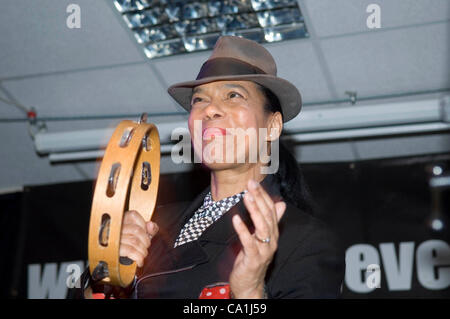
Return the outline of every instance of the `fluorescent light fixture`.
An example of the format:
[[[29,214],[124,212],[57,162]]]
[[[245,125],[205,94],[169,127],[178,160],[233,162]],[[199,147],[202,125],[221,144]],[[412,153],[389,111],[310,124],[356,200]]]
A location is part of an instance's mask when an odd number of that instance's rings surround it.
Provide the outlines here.
[[[101,149],[102,150],[84,151],[69,152],[55,153],[49,153],[49,161],[53,163],[59,162],[72,161],[80,161],[100,159],[104,156],[105,150]],[[175,145],[161,145],[161,154],[170,154],[173,147],[178,147]],[[179,150],[182,149],[178,146]]]
[[[450,131],[450,125],[444,111],[448,107],[444,99],[432,99],[417,101],[368,105],[329,108],[305,107],[299,117],[285,124],[285,133],[289,139],[299,143],[308,143],[347,139],[375,137],[386,137],[400,135],[417,135],[434,132]],[[109,139],[113,132],[113,128],[91,130],[53,133],[38,133],[35,137],[35,147],[37,152],[42,155],[49,154],[49,159],[53,162],[75,160],[83,160],[100,158],[103,153]],[[180,134],[189,134],[186,121],[157,124],[160,136],[162,154],[169,154],[177,141],[171,139],[173,132],[180,133],[175,135],[173,139],[178,139]]]
[[[298,133],[320,131],[330,131],[347,129],[382,127],[397,125],[437,122],[446,121],[443,117],[443,112],[445,105],[442,104],[443,99],[425,99],[427,100],[410,101],[368,105],[356,105],[336,107],[319,107],[315,106],[311,107],[304,107],[299,116],[285,124],[285,130],[291,133]]]
[[[199,0],[195,1],[165,0],[156,1],[146,0],[113,0],[115,7],[119,12],[128,27],[133,33],[138,43],[142,45],[144,51],[148,58],[153,58],[197,51],[212,49],[218,37],[222,35],[233,35],[245,37],[261,43],[268,42],[275,42],[297,38],[304,38],[309,36],[300,9],[296,0],[234,0],[212,1]]]
[[[300,143],[311,142],[319,142],[336,140],[384,136],[418,134],[446,131],[450,131],[450,124],[444,123],[428,123],[426,124],[397,125],[384,127],[362,128],[319,132],[299,133],[290,135],[290,140]]]
[[[36,152],[43,155],[48,154],[93,151],[97,151],[100,149],[105,149],[109,140],[114,132],[114,128],[107,128],[105,129],[95,129],[79,131],[72,131],[47,133],[37,133],[34,140]],[[188,131],[186,122],[174,122],[170,123],[166,123],[156,124],[159,132],[162,152],[165,150],[164,145],[172,145],[171,136],[175,129],[187,133]],[[85,156],[95,157],[95,153],[86,153]]]

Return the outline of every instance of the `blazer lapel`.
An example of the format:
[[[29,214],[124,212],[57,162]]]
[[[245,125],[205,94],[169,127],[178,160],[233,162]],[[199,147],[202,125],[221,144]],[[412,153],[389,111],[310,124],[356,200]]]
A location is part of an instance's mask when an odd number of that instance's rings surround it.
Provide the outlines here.
[[[249,215],[242,200],[241,200],[227,212],[214,223],[204,231],[198,240],[201,243],[211,242],[221,244],[227,244],[237,236],[232,223],[232,217],[236,214],[240,216],[244,223],[246,224],[250,231],[253,231],[253,224]]]
[[[183,227],[203,203],[205,197],[210,190],[210,187],[207,187],[204,191],[195,198],[192,202],[180,215],[176,216],[176,218],[173,222],[168,225],[167,240],[169,246],[173,247],[178,236],[180,232]]]
[[[204,252],[197,241],[190,242],[174,248],[174,244],[178,236],[181,229],[188,220],[201,205],[205,196],[209,191],[209,186],[190,203],[188,207],[178,214],[174,212],[171,216],[164,216],[164,212],[161,212],[161,216],[159,220],[160,231],[153,241],[144,267],[140,275],[143,277],[149,277],[156,274],[165,273],[176,272],[207,261],[208,257]]]

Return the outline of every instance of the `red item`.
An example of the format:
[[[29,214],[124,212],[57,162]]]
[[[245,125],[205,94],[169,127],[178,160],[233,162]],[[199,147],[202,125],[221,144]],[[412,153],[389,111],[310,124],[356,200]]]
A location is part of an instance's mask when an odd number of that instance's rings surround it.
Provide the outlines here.
[[[36,117],[36,112],[34,111],[28,111],[27,113],[27,117],[31,119],[37,118]]]
[[[32,111],[28,111],[27,113],[27,117],[30,119],[35,119],[36,117],[36,112]]]
[[[227,283],[219,283],[217,284],[209,285],[204,288],[201,293],[199,297],[199,299],[231,299],[230,296],[230,285]]]
[[[104,293],[92,293],[92,299],[106,299],[106,297]],[[111,296],[109,299],[115,299],[115,298]]]

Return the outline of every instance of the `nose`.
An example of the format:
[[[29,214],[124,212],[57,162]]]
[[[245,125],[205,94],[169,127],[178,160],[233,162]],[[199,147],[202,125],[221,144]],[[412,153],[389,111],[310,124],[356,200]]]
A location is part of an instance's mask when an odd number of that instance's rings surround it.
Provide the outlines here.
[[[204,119],[207,120],[219,119],[225,115],[223,111],[219,105],[218,106],[216,102],[211,102],[204,110]]]

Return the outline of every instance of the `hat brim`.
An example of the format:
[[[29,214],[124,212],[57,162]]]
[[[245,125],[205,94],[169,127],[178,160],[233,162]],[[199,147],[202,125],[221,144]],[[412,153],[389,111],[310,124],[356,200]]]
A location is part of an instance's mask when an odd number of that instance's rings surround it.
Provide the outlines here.
[[[265,74],[253,74],[249,75],[241,75],[217,76],[209,77],[198,80],[188,81],[175,84],[168,88],[168,92],[182,107],[188,111],[191,109],[191,105],[192,89],[196,86],[212,82],[225,80],[236,81],[252,81],[261,85],[272,91],[277,97],[280,103],[283,115],[283,122],[287,122],[297,116],[301,109],[302,105],[301,95],[297,88],[290,82],[276,76]]]

